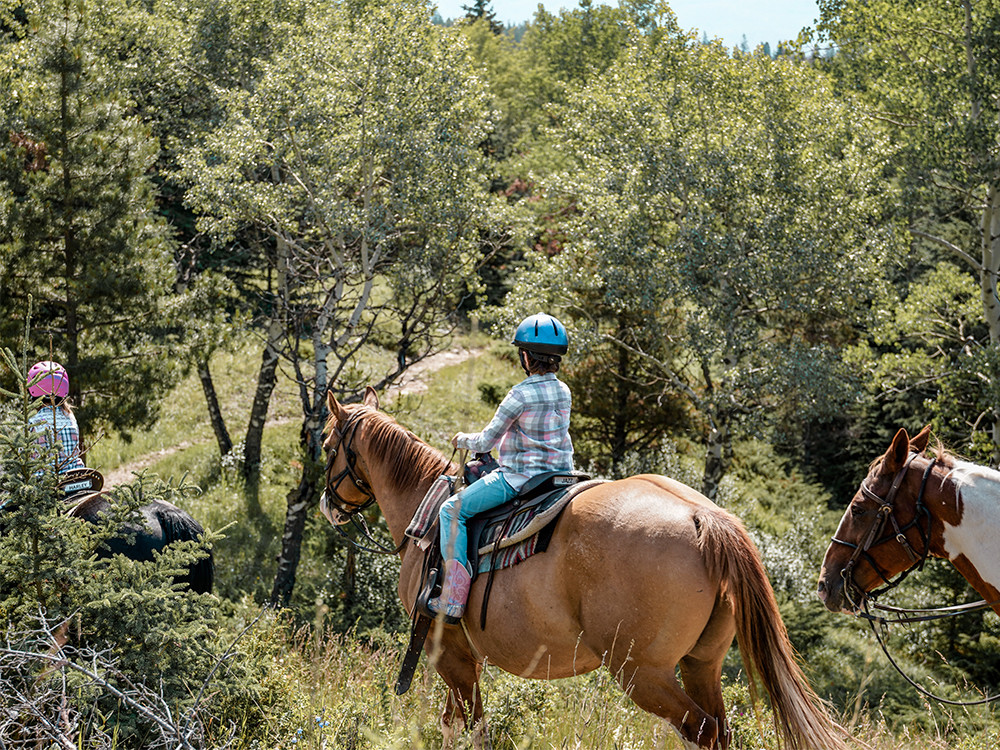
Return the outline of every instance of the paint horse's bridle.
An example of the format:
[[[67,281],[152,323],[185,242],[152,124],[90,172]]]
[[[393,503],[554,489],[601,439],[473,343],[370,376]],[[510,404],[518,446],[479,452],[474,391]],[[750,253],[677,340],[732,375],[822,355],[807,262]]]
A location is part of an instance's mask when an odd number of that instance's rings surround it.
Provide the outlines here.
[[[353,443],[360,425],[363,411],[359,411],[351,415],[341,431],[336,427],[331,428],[337,439],[335,444],[327,450],[327,460],[324,473],[325,485],[323,496],[321,500],[321,511],[334,525],[338,532],[355,547],[365,551],[388,554],[397,554],[405,545],[405,541],[396,548],[389,547],[374,538],[361,512],[377,502],[367,479],[358,472],[357,465],[359,455],[353,448]],[[365,499],[359,503],[345,499],[339,491],[344,482],[349,480]],[[344,532],[342,525],[349,522],[375,547],[368,547],[358,543],[356,539]],[[344,468],[334,476],[331,476],[334,461],[342,450],[346,459]],[[330,512],[331,504],[342,515],[343,521],[337,524]]]
[[[896,476],[885,499],[874,493],[863,480],[860,488],[863,495],[879,505],[876,517],[860,543],[856,544],[833,537],[833,542],[853,548],[852,555],[842,572],[845,595],[860,617],[867,620],[882,650],[892,665],[907,682],[922,694],[941,703],[958,706],[971,706],[984,704],[1000,699],[1000,694],[970,701],[958,701],[945,698],[928,691],[906,674],[889,652],[881,631],[887,630],[890,624],[907,624],[954,617],[991,607],[995,604],[982,601],[956,606],[931,609],[905,609],[876,604],[877,597],[899,585],[913,569],[921,569],[929,556],[931,515],[924,501],[925,487],[938,459],[932,457],[923,474],[915,505],[913,519],[901,528],[893,513],[895,498],[912,461],[920,454],[912,453]],[[868,551],[872,548],[893,540],[901,544],[911,559],[911,566],[898,575],[895,580],[889,580]],[[867,593],[853,581],[853,569],[861,556],[869,563],[885,584],[881,589]],[[923,551],[918,555],[905,535],[913,527],[917,527],[923,542]],[[892,614],[891,618],[873,615],[868,610],[869,599],[874,608]],[[888,519],[892,524],[894,532],[878,538]],[[861,602],[854,602],[851,595],[852,590],[860,592]],[[920,525],[920,518],[927,518],[926,529]]]
[[[926,484],[938,459],[932,458],[924,471],[916,501],[913,519],[904,526],[900,526],[894,514],[894,500],[911,464],[918,454],[911,453],[904,465],[896,475],[888,492],[884,498],[870,490],[866,479],[861,485],[861,492],[868,499],[879,505],[876,515],[867,531],[857,544],[833,537],[832,542],[849,547],[854,551],[841,573],[845,588],[845,596],[856,611],[869,598],[873,599],[899,585],[914,568],[921,569],[929,556],[931,516],[924,500]],[[910,557],[912,564],[893,580],[889,579],[868,551],[890,541],[897,541]],[[865,559],[885,584],[880,590],[867,593],[854,581],[853,571],[860,557]],[[923,551],[919,554],[914,550],[907,537],[907,532],[914,527],[919,531],[923,544]],[[888,521],[892,524],[892,533],[879,537]],[[861,594],[861,602],[852,601],[852,590]],[[926,526],[921,525],[921,518],[926,519]]]

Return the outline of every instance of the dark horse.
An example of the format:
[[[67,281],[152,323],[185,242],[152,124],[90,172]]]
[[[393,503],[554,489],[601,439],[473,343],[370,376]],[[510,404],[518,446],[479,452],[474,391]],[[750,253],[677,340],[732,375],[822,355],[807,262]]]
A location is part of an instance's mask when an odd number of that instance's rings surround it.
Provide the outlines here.
[[[106,539],[98,555],[104,558],[119,554],[136,561],[151,561],[154,554],[173,542],[184,541],[198,541],[204,533],[202,526],[183,510],[165,500],[157,499],[138,508],[136,520],[125,524],[121,530],[121,535]],[[188,574],[177,578],[177,582],[186,583],[195,593],[211,593],[214,576],[214,563],[211,552],[190,567]],[[94,523],[98,521],[99,516],[110,509],[110,501],[105,491],[88,497],[75,507],[70,514],[75,517]]]
[[[513,674],[540,679],[562,678],[608,667],[637,706],[668,721],[680,735],[685,748],[726,748],[730,741],[720,681],[723,659],[735,635],[749,672],[757,674],[768,693],[785,746],[799,750],[841,750],[844,736],[806,681],[796,661],[761,559],[741,522],[697,492],[665,476],[643,475],[591,487],[576,495],[557,521],[547,550],[496,574],[491,596],[498,615],[484,628],[477,617],[466,617],[463,627],[446,627],[424,646],[449,689],[443,724],[446,739],[461,724],[476,725],[475,743],[484,744],[479,677],[486,661]],[[326,488],[320,507],[331,522],[339,525],[377,501],[402,558],[398,593],[411,612],[419,588],[422,555],[415,543],[404,543],[404,532],[431,483],[443,473],[458,470],[442,455],[379,410],[377,395],[369,388],[361,405],[345,406],[329,398]],[[469,611],[480,611],[487,583],[480,579],[472,585]]]
[[[98,557],[107,558],[119,554],[136,561],[152,561],[154,554],[174,542],[199,541],[204,533],[203,527],[185,511],[161,498],[135,508],[112,537],[103,540],[97,552]],[[103,489],[104,479],[100,472],[88,467],[69,471],[59,476],[58,491],[62,497],[65,515],[94,523],[113,510],[110,492]],[[177,577],[176,581],[187,584],[196,593],[210,593],[213,587],[214,564],[210,549],[206,555],[190,566],[187,574]],[[4,534],[2,517],[0,519],[0,535]],[[0,508],[5,508],[4,499],[0,497]]]

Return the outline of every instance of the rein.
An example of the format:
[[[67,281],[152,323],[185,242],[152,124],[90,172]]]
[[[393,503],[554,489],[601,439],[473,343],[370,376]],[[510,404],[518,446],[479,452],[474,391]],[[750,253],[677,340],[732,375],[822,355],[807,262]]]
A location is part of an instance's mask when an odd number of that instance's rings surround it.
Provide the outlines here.
[[[353,449],[352,445],[360,424],[362,412],[358,411],[349,418],[343,430],[333,428],[338,438],[337,442],[328,452],[325,474],[325,492],[328,497],[335,498],[341,510],[345,512],[348,520],[358,533],[374,546],[366,546],[344,531],[341,525],[334,525],[339,534],[357,549],[378,554],[395,555],[402,551],[406,543],[405,539],[399,546],[392,548],[384,544],[374,537],[361,512],[376,503],[376,499],[367,480],[357,470],[358,453]],[[361,504],[351,502],[342,497],[338,491],[345,480],[349,480],[366,499]],[[345,456],[345,468],[335,476],[330,476],[334,461],[342,448]]]
[[[923,473],[916,501],[913,521],[901,528],[893,514],[895,498],[912,461],[919,455],[913,452],[895,477],[885,499],[876,494],[863,481],[860,490],[865,497],[879,504],[877,515],[859,545],[835,537],[831,540],[854,550],[842,573],[845,595],[859,617],[867,621],[881,649],[891,664],[904,679],[921,694],[941,703],[957,706],[972,706],[986,704],[1000,699],[1000,693],[973,701],[954,701],[929,692],[906,674],[890,654],[883,637],[891,625],[917,623],[951,618],[990,608],[1000,602],[988,603],[984,600],[948,607],[921,609],[907,609],[878,604],[876,600],[880,595],[895,588],[915,569],[922,569],[929,555],[931,516],[924,500],[926,484],[938,459],[932,458]],[[909,555],[912,565],[890,581],[869,553],[869,549],[894,540],[899,542]],[[867,593],[854,583],[853,572],[858,559],[863,557],[886,585],[880,589]],[[918,555],[913,549],[905,534],[913,527],[917,528],[923,540],[923,552]],[[894,532],[875,541],[888,519],[891,523]],[[869,603],[873,609],[892,614],[890,618],[870,614]],[[861,593],[861,603],[853,601],[852,590]],[[921,516],[927,519],[926,529],[919,524]]]
[[[883,636],[891,624],[903,624],[944,619],[981,610],[993,606],[983,600],[962,605],[932,609],[919,609],[909,610],[875,605],[877,609],[905,614],[920,613],[931,613],[924,616],[887,619],[871,615],[867,610],[867,602],[865,602],[865,613],[857,615],[867,621],[881,649],[891,664],[902,677],[922,695],[944,704],[956,706],[973,706],[987,704],[1000,699],[1000,694],[996,694],[972,701],[957,701],[948,699],[930,692],[907,675],[891,655],[885,642]]]

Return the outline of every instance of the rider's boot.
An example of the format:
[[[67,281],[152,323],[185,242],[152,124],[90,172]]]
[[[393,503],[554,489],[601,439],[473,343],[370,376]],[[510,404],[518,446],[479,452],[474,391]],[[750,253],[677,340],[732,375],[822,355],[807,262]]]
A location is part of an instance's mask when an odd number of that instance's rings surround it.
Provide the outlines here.
[[[437,614],[442,614],[449,618],[460,619],[464,613],[471,583],[471,576],[465,565],[456,560],[445,560],[444,565],[445,575],[440,596],[432,599],[427,602],[428,609]]]

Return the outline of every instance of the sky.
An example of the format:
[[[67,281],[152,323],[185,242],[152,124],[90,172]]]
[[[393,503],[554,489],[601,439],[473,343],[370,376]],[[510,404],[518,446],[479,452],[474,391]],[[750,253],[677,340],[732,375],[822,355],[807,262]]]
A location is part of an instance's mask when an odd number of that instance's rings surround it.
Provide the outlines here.
[[[804,26],[813,26],[819,12],[816,0],[668,0],[683,29],[698,29],[699,38],[704,31],[710,38],[719,37],[727,47],[739,46],[745,36],[751,48],[768,41],[773,49],[779,41],[795,39]],[[492,0],[492,7],[499,22],[515,24],[531,20],[539,4],[539,0]],[[456,18],[466,15],[461,6],[473,4],[472,0],[433,0],[443,18]],[[575,0],[541,0],[542,4],[548,12],[557,13],[560,9],[578,7]]]

